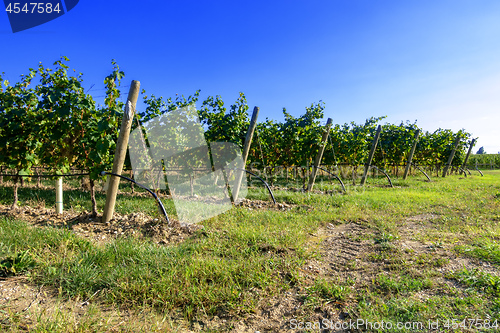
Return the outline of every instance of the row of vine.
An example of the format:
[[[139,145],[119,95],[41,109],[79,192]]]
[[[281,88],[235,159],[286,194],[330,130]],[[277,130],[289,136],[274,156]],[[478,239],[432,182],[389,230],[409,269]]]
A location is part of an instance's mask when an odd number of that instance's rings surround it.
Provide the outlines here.
[[[120,82],[125,74],[113,60],[113,72],[104,79],[106,94],[103,105],[98,105],[92,96],[83,90],[83,73],[70,75],[69,59],[63,57],[53,64],[54,68],[45,68],[41,62],[36,69],[30,68],[28,74],[22,76],[19,82],[12,84],[0,76],[0,165],[19,174],[32,174],[32,167],[41,165],[58,174],[63,174],[73,167],[88,170],[90,176],[93,210],[96,214],[94,184],[101,170],[110,170],[124,104],[120,99]],[[273,167],[282,166],[286,167],[312,165],[318,150],[323,130],[324,105],[321,101],[307,106],[304,115],[295,118],[283,108],[284,122],[267,119],[258,123],[248,162]],[[415,131],[421,130],[414,161],[421,165],[445,164],[457,135],[462,138],[453,163],[458,164],[462,163],[472,136],[463,130],[456,132],[440,129],[431,133],[423,131],[414,123],[407,122],[398,125],[383,124],[378,148],[373,163],[382,168],[403,165],[414,141]],[[249,123],[248,106],[244,93],[240,93],[236,101],[227,108],[221,96],[210,96],[201,103],[198,112],[199,118],[205,130],[206,142],[224,141],[236,143],[242,147]],[[378,124],[385,117],[371,117],[362,124],[352,123],[332,126],[323,159],[323,165],[362,165],[365,161]],[[146,109],[137,112],[138,120],[143,123],[157,116],[183,106],[191,105],[198,102],[200,90],[188,97],[178,96],[166,99],[147,94],[143,89],[142,94]],[[17,197],[17,179],[14,192]],[[128,159],[125,166],[130,167]],[[134,128],[140,122],[134,122]]]

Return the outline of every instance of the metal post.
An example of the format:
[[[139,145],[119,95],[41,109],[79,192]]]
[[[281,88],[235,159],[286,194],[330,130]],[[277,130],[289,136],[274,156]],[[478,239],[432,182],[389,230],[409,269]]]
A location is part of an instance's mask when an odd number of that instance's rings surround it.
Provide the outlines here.
[[[63,179],[62,177],[58,177],[56,181],[56,214],[62,214],[63,210]]]

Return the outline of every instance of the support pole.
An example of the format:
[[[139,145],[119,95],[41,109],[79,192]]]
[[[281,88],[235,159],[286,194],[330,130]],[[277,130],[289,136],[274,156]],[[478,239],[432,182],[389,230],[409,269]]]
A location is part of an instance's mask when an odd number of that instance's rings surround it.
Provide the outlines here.
[[[254,108],[249,128],[248,128],[242,153],[243,164],[242,168],[245,169],[246,164],[252,140],[256,125],[259,111],[259,107],[254,107]],[[242,171],[236,172],[235,187],[232,192],[233,202],[237,202],[238,197],[241,184],[244,174]]]
[[[446,177],[448,171],[451,165],[455,154],[457,149],[460,142],[460,135],[457,135],[452,152],[451,152],[447,163],[443,171],[442,177]]]
[[[466,170],[466,166],[471,153],[476,139],[473,139],[470,144],[468,152],[464,161],[461,167],[464,171]]]
[[[58,177],[56,181],[56,214],[62,214],[63,210],[63,179],[62,177]]]
[[[368,172],[371,165],[376,148],[380,137],[381,129],[382,131],[381,125],[379,125],[377,129],[375,137],[372,143],[372,145],[367,162],[365,164],[364,172],[361,181],[360,185],[363,186],[366,182]]]
[[[320,145],[318,153],[315,159],[314,165],[312,169],[312,172],[310,176],[309,181],[307,188],[307,192],[311,191],[314,185],[315,180],[317,173],[318,167],[320,167],[321,162],[322,158],[326,145],[326,139],[327,141],[329,135],[330,129],[332,123],[332,119],[328,118],[323,134]]]
[[[418,129],[415,134],[414,139],[414,143],[411,149],[407,162],[405,170],[403,177],[403,180],[406,180],[409,173],[410,168],[412,164],[412,160],[415,152],[418,141],[420,130]]]
[[[112,173],[120,175],[123,169],[123,165],[125,160],[132,121],[133,121],[135,113],[136,103],[138,98],[140,87],[140,82],[133,80],[131,84],[123,117],[117,144],[114,157]],[[112,219],[116,202],[116,198],[118,190],[120,178],[115,176],[110,176],[109,186],[106,195],[106,201],[102,219],[103,223],[108,222]]]
[[[431,179],[430,178],[424,170],[414,163],[412,162],[413,165],[420,171],[425,175],[429,183],[430,181],[431,183]]]

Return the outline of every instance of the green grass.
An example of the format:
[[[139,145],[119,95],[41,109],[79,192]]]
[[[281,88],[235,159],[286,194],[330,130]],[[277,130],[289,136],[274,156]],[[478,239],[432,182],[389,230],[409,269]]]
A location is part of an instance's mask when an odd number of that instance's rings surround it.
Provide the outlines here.
[[[101,245],[77,236],[68,228],[38,227],[0,215],[0,276],[23,275],[35,283],[59,290],[61,296],[82,299],[95,297],[109,306],[141,312],[148,309],[163,316],[179,316],[188,320],[203,316],[236,316],[255,312],[261,299],[278,295],[284,290],[304,288],[303,302],[311,310],[333,304],[355,319],[398,322],[453,318],[495,318],[499,317],[498,278],[479,271],[464,271],[450,276],[440,272],[455,256],[485,262],[498,271],[500,263],[500,199],[500,171],[484,171],[485,176],[435,178],[429,183],[419,176],[405,181],[394,179],[395,188],[386,187],[385,178],[369,178],[366,187],[354,186],[346,180],[347,195],[309,194],[279,190],[274,192],[277,201],[295,205],[290,211],[254,210],[238,207],[204,222],[204,228],[179,244],[165,247],[148,240],[128,238],[114,240]],[[370,242],[372,249],[356,266],[374,269],[371,282],[347,281],[324,275],[306,279],[300,271],[308,260],[323,260],[318,250],[320,244],[309,241],[312,234],[329,223],[337,225],[355,221],[368,229],[360,239]],[[141,211],[152,216],[158,216],[156,204],[152,198],[131,196],[129,185],[121,184],[124,193],[118,197],[116,211],[123,214]],[[405,217],[431,213],[437,218],[425,221],[420,230],[411,234],[412,240],[427,244],[427,252],[417,254],[398,245],[406,240],[402,233]],[[50,207],[54,206],[55,192],[51,189],[20,188],[19,196],[21,203]],[[90,194],[76,190],[65,191],[65,208],[77,211],[90,210]],[[54,317],[40,327],[47,327],[45,331],[64,331],[65,325],[73,325],[71,320]],[[0,204],[11,204],[12,188],[8,183],[0,187]],[[96,324],[105,315],[97,311],[80,330],[98,331]],[[248,195],[249,199],[270,200],[265,188],[251,188]],[[321,190],[338,190],[339,184],[322,179],[316,187]],[[171,200],[164,200],[169,215],[176,215]],[[455,281],[464,288],[451,288],[443,279]],[[105,195],[97,194],[98,207],[104,207]],[[0,328],[7,328],[0,319]]]
[[[457,246],[456,249],[461,254],[469,256],[478,258],[483,260],[490,261],[497,264],[500,264],[500,246],[494,238],[488,238],[478,238],[471,244],[463,246]]]
[[[374,282],[374,286],[382,292],[387,293],[398,295],[403,295],[418,291],[425,289],[429,289],[433,287],[433,283],[431,279],[427,278],[423,280],[408,276],[390,275],[378,275]]]
[[[351,292],[351,288],[354,284],[354,282],[350,280],[346,282],[333,281],[329,281],[328,279],[321,278],[314,281],[313,285],[307,288],[307,294],[304,301],[305,305],[311,308],[315,308],[322,304],[326,305],[333,302],[345,301],[348,296]]]
[[[189,319],[195,309],[211,314],[223,311],[251,309],[254,300],[246,291],[251,288],[273,291],[294,282],[293,273],[301,263],[304,256],[298,248],[290,250],[295,255],[281,256],[282,250],[292,246],[292,237],[271,229],[266,225],[244,224],[236,226],[228,231],[209,230],[198,234],[176,247],[163,247],[147,241],[141,242],[131,239],[118,240],[104,246],[98,246],[78,238],[68,231],[49,228],[32,228],[23,222],[0,218],[0,229],[2,233],[2,257],[9,257],[28,250],[36,267],[30,274],[37,283],[55,285],[69,296],[78,296],[84,300],[100,290],[109,302],[135,306],[146,304],[165,310],[181,309]],[[267,235],[262,230],[270,231]]]
[[[487,293],[491,294],[497,297],[500,297],[500,277],[492,274],[482,272],[477,269],[471,271],[464,269],[456,273],[451,276],[460,282],[477,290]]]

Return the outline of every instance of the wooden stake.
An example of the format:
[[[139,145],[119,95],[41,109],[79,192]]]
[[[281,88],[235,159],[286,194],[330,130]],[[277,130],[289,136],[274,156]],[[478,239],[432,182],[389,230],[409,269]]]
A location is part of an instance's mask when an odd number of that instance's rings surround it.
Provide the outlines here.
[[[372,145],[367,162],[366,161],[364,172],[361,181],[360,185],[363,186],[366,182],[366,180],[369,168],[372,162],[375,151],[380,137],[381,129],[382,131],[381,125],[379,125],[377,129],[375,137],[373,141]]]
[[[454,146],[450,155],[447,163],[443,171],[442,177],[446,177],[448,171],[451,165],[455,154],[457,149],[460,142],[460,135],[457,135],[454,145]]]
[[[254,108],[249,128],[248,129],[242,153],[243,164],[243,168],[245,168],[253,136],[257,121],[259,111],[259,107],[254,107]],[[243,170],[235,173],[236,177],[235,182],[235,186],[232,192],[233,201],[236,202],[239,194],[239,191],[244,174]]]
[[[138,98],[140,87],[140,82],[133,80],[130,86],[130,88],[124,115],[122,121],[118,141],[116,147],[112,172],[116,174],[121,174],[122,172],[127,150],[130,131],[133,119],[134,119],[136,104]],[[112,219],[116,202],[116,197],[118,190],[120,178],[115,176],[110,176],[109,188],[106,194],[106,202],[102,219],[103,223],[108,222]]]
[[[14,201],[12,207],[11,205],[11,209],[16,209],[18,208],[18,204],[17,204],[19,199],[18,198],[18,186],[19,188],[18,179],[20,177],[15,176],[14,179]],[[16,169],[16,173],[18,172]]]
[[[409,172],[414,154],[417,145],[420,132],[420,130],[418,129],[415,134],[414,139],[414,143],[411,149],[407,162],[405,170],[403,177],[403,180],[406,180]]]
[[[476,139],[473,139],[470,144],[468,152],[464,161],[461,167],[464,171],[465,173],[465,169],[469,158],[473,148]]]
[[[317,173],[317,167],[319,167],[321,162],[322,158],[326,145],[326,141],[328,138],[329,133],[332,122],[332,118],[328,118],[322,138],[318,153],[315,159],[315,164],[313,165],[312,172],[310,176],[308,185],[306,191],[309,192],[311,191],[314,185],[315,180]]]

